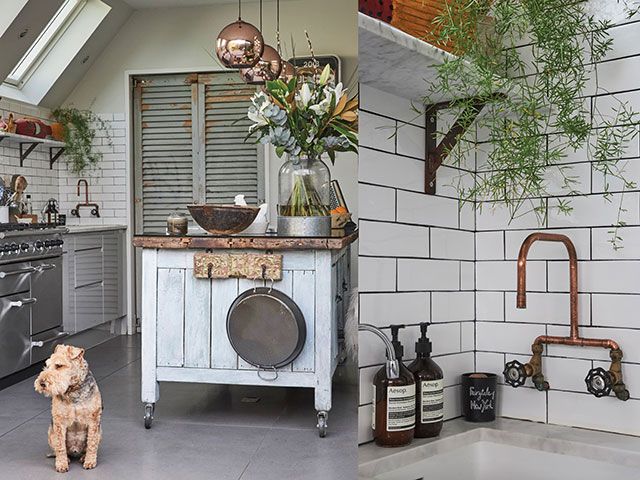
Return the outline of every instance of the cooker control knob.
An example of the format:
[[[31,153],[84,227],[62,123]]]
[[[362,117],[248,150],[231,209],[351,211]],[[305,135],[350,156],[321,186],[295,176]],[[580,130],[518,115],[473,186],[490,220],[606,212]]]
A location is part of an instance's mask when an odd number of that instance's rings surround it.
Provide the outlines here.
[[[14,253],[18,253],[20,249],[19,245],[16,243],[12,243],[10,246],[11,252]]]
[[[34,242],[34,250],[39,251],[43,249],[44,247],[44,245],[42,241],[38,240],[39,241]]]
[[[62,246],[64,243],[65,242],[61,239],[57,239],[53,241],[53,244],[56,246]]]
[[[53,246],[53,242],[50,240],[45,240],[44,243],[45,248],[51,248]]]
[[[20,250],[24,251],[22,252],[27,252],[29,249],[29,244],[24,242],[20,244]]]
[[[0,253],[4,254],[3,255],[11,253],[10,252],[10,245],[8,244],[3,244],[0,248]]]

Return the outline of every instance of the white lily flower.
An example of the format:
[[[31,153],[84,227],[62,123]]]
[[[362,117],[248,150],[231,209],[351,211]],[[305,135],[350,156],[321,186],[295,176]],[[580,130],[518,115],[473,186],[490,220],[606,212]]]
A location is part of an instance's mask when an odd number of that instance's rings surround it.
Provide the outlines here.
[[[308,83],[304,83],[301,88],[299,92],[296,96],[297,103],[300,108],[306,108],[312,100],[312,93]]]
[[[310,109],[319,116],[321,116],[327,113],[328,113],[331,103],[331,97],[323,99],[319,104],[318,104],[311,106]]]

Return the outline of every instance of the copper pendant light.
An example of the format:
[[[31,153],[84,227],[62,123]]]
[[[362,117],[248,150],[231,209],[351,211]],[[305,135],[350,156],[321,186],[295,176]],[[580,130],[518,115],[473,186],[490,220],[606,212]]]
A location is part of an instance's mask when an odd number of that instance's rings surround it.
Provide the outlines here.
[[[283,62],[276,49],[266,44],[262,56],[256,65],[251,68],[241,70],[240,72],[242,77],[247,84],[256,85],[263,85],[267,81],[272,81],[278,78],[282,70]]]
[[[241,0],[239,0],[239,15],[237,21],[225,27],[220,33],[216,42],[216,53],[223,65],[229,68],[250,68],[257,64],[264,51],[265,46],[262,34],[256,27],[241,20]]]
[[[279,76],[282,69],[282,60],[278,51],[269,45],[265,45],[264,50],[258,62],[252,68],[241,69],[240,73],[243,79],[247,84],[256,85],[263,85],[268,81],[276,80]],[[262,30],[263,8],[263,2],[260,0],[260,24]]]

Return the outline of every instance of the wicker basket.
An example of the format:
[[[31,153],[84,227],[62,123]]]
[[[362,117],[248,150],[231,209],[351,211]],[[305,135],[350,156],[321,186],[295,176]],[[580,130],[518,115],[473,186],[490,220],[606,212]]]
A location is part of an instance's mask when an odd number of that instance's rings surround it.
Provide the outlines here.
[[[447,0],[393,0],[393,11],[391,25],[413,36],[433,44],[447,51],[451,51],[450,46],[442,45],[437,44],[438,33],[437,28],[432,21],[445,11]]]

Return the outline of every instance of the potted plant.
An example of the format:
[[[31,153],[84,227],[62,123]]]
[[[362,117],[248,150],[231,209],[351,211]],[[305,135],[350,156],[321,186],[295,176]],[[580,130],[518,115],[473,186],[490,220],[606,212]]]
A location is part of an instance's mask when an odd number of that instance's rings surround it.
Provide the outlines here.
[[[588,2],[565,2],[558,0],[449,0],[447,9],[436,18],[439,44],[455,46],[454,52],[457,56],[436,67],[436,76],[429,85],[423,101],[428,105],[444,98],[453,99],[450,105],[454,114],[463,115],[473,111],[473,103],[481,99],[485,105],[475,124],[478,132],[488,132],[480,145],[476,141],[460,142],[448,153],[451,163],[460,165],[479,148],[486,154],[486,162],[470,175],[470,181],[460,181],[456,186],[462,199],[481,209],[483,205],[506,205],[512,219],[534,211],[543,225],[550,207],[566,214],[571,212],[570,196],[581,195],[570,165],[562,160],[570,153],[584,150],[594,169],[604,176],[605,198],[612,201],[609,180],[616,177],[623,186],[612,242],[617,247],[617,227],[624,225],[621,217],[624,192],[636,186],[624,176],[624,164],[619,162],[627,143],[637,135],[640,118],[625,102],[617,101],[614,109],[600,110],[597,95],[592,106],[584,103],[588,87],[598,94],[608,93],[598,85],[597,65],[611,49],[610,21],[596,19],[590,12]],[[488,13],[493,16],[493,29],[480,43],[475,35],[479,21]],[[549,202],[551,179],[560,184],[561,198]]]
[[[111,140],[107,123],[98,116],[89,110],[82,110],[72,107],[64,108],[60,107],[52,112],[53,119],[59,124],[55,129],[62,132],[56,135],[61,137],[65,144],[65,154],[71,171],[76,174],[80,174],[86,169],[94,166],[102,159],[102,153],[94,149],[94,140],[96,133],[96,128],[106,133],[109,144]]]
[[[328,65],[319,76],[309,81],[299,82],[296,77],[287,83],[281,80],[266,82],[266,88],[253,96],[248,118],[254,123],[250,128],[249,136],[255,135],[260,143],[274,145],[277,156],[282,157],[286,155],[288,159],[279,170],[278,234],[293,236],[329,236],[331,228],[330,203],[330,174],[328,168],[321,158],[325,153],[334,163],[336,152],[357,152],[358,98],[350,99],[341,83],[335,86],[328,84],[331,72]]]

